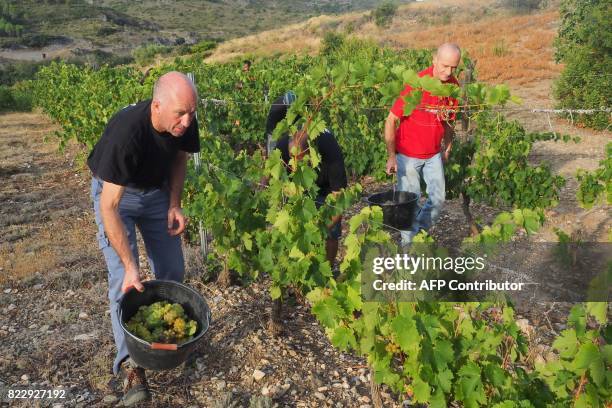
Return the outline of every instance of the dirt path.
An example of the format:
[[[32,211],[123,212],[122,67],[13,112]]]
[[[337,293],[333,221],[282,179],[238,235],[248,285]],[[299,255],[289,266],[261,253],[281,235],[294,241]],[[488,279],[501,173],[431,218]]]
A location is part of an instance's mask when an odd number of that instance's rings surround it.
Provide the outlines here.
[[[554,172],[564,177],[567,181],[565,186],[560,193],[560,201],[558,206],[550,211],[548,215],[549,220],[540,234],[543,239],[551,240],[555,236],[552,232],[552,227],[562,228],[570,234],[579,231],[583,240],[595,242],[605,242],[609,240],[608,233],[612,225],[612,216],[609,206],[600,206],[590,210],[580,208],[576,196],[577,187],[576,172],[580,169],[593,170],[599,167],[599,162],[605,158],[605,144],[612,142],[612,131],[598,131],[574,125],[570,119],[565,119],[541,113],[522,112],[512,116],[525,126],[526,130],[542,132],[553,132],[581,137],[580,143],[546,142],[541,142],[536,145],[532,154],[533,160],[540,161],[545,160],[550,164]],[[515,93],[523,99],[525,107],[553,108],[552,80],[543,80],[516,89]]]
[[[606,206],[599,206],[591,210],[581,209],[575,195],[578,188],[576,173],[579,169],[593,170],[599,167],[599,163],[605,156],[605,146],[612,141],[612,131],[599,131],[577,126],[569,119],[561,118],[551,114],[527,112],[508,113],[508,117],[519,121],[528,131],[539,132],[554,132],[561,135],[580,136],[580,142],[540,142],[535,145],[530,157],[536,162],[548,162],[554,173],[563,176],[567,182],[560,192],[559,205],[547,212],[547,221],[544,227],[538,234],[537,240],[556,241],[553,227],[564,229],[568,234],[579,231],[583,240],[594,242],[608,242],[608,232],[612,226],[610,208]],[[542,80],[519,86],[511,86],[512,92],[523,99],[523,105],[518,108],[535,108],[554,109],[552,90],[553,80]]]
[[[63,154],[59,152],[53,141],[45,143],[44,138],[51,137],[55,127],[42,115],[33,113],[1,115],[0,123],[0,269],[6,273],[0,274],[0,283],[9,278],[31,277],[37,273],[54,274],[69,272],[74,279],[73,271],[78,270],[85,274],[91,271],[96,263],[97,257],[91,245],[85,244],[92,231],[89,218],[89,204],[86,193],[88,189],[88,182],[78,174],[78,167],[74,165],[75,151],[70,149]]]

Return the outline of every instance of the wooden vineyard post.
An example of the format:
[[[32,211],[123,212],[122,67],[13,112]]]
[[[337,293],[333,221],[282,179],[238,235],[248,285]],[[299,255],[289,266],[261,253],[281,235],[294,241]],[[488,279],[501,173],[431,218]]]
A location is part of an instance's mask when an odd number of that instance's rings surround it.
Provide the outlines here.
[[[266,157],[269,157],[274,147],[275,142],[272,137],[272,134],[267,133],[266,136]],[[269,87],[266,83],[264,86],[264,98],[265,106],[267,106],[269,99]]]
[[[467,87],[473,80],[473,72],[475,65],[476,61],[469,60],[466,64],[465,74],[462,82],[462,86],[463,106],[464,104],[463,111],[461,116],[462,128],[463,132],[467,132],[469,129],[469,101],[467,93]]]
[[[198,223],[198,227],[200,244],[200,248],[203,259],[208,255],[207,239],[208,233],[203,227],[201,219]],[[200,158],[200,154],[201,153],[197,152],[193,154],[194,166],[197,174],[199,174],[201,163]],[[194,85],[196,85],[195,77],[193,73],[188,73],[187,75]],[[195,117],[197,121],[197,108]]]
[[[473,73],[477,61],[468,60],[466,63],[465,74],[461,85],[462,91],[463,105],[461,117],[462,129],[462,141],[466,142],[469,137],[470,114],[469,99],[467,89],[468,85],[473,82]],[[463,212],[466,218],[467,223],[469,226],[471,235],[474,236],[480,232],[470,210],[470,197],[463,190],[461,194],[463,199],[462,206]]]

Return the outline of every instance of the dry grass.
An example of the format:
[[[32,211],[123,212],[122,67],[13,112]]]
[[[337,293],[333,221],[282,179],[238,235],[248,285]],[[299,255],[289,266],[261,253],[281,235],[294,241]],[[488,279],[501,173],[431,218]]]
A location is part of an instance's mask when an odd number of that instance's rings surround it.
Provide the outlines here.
[[[113,360],[112,353],[106,352],[104,353],[97,353],[86,362],[87,373],[87,377],[89,384],[92,389],[106,393],[109,391],[108,387],[109,381],[114,377],[109,369],[113,364]]]
[[[223,63],[238,58],[243,55],[248,54],[254,54],[264,56],[269,56],[277,54],[295,53],[304,54],[311,54],[318,51],[320,43],[320,37],[314,34],[305,26],[298,24],[288,28],[270,31],[233,40],[222,43],[207,60],[207,62]]]
[[[64,269],[70,268],[84,258],[84,247],[83,243],[92,241],[95,233],[91,220],[87,219],[76,219],[69,218],[61,220],[61,233],[55,223],[51,222],[43,224],[40,228],[25,239],[19,240],[13,243],[0,246],[0,267],[3,271],[0,275],[0,285],[8,281],[19,280],[38,273],[45,274],[52,272],[60,272]],[[92,253],[90,247],[88,256],[97,257],[98,253]]]
[[[0,116],[0,210],[0,284],[37,275],[48,277],[55,272],[76,274],[81,267],[87,267],[100,258],[95,243],[95,226],[88,210],[90,205],[87,194],[88,183],[84,174],[77,176],[78,170],[73,161],[80,151],[76,144],[70,144],[63,154],[59,153],[53,139],[48,142],[43,140],[57,128],[47,118],[38,113],[8,113]]]
[[[555,78],[563,68],[554,63],[552,43],[556,35],[558,15],[557,10],[548,10],[528,15],[511,15],[504,11],[495,8],[495,3],[491,1],[442,0],[434,3],[414,3],[400,7],[391,27],[386,29],[378,27],[367,18],[368,13],[352,13],[340,16],[320,16],[298,24],[226,42],[219,46],[209,58],[208,62],[224,62],[245,55],[268,56],[288,53],[313,54],[317,52],[326,31],[351,32],[355,37],[372,39],[380,44],[398,48],[433,48],[445,41],[456,42],[476,60],[479,80],[495,83],[508,83],[512,85],[523,85],[531,82]]]
[[[478,76],[480,80],[495,83],[505,82],[515,84],[522,84],[556,77],[561,70],[561,66],[554,63],[552,43],[556,33],[556,22],[559,14],[555,11],[548,11],[540,14],[509,17],[494,17],[475,23],[462,23],[447,27],[436,27],[420,32],[399,36],[398,42],[405,47],[434,47],[441,41],[454,41],[461,45],[477,62]],[[503,53],[497,52],[501,43],[505,49]]]
[[[18,280],[23,278],[48,269],[50,267],[54,267],[57,263],[57,254],[50,248],[43,248],[36,251],[31,251],[29,247],[29,241],[18,241],[13,247],[3,246],[0,250],[0,268],[4,269],[0,277],[0,285],[10,280]]]

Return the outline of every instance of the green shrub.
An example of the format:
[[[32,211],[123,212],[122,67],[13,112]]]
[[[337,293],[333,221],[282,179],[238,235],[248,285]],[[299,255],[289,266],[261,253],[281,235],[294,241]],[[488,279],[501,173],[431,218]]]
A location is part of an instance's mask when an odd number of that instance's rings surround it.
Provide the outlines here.
[[[218,44],[214,41],[208,40],[204,40],[195,44],[190,47],[190,52],[193,53],[203,53],[207,51],[213,50],[217,45]]]
[[[385,1],[376,8],[373,12],[373,16],[375,23],[378,27],[388,27],[392,21],[397,11],[397,6],[394,2],[390,1]]]
[[[95,50],[90,53],[86,54],[85,61],[92,61],[99,66],[105,65],[106,64],[110,66],[125,65],[134,62],[134,57],[127,55],[119,55],[104,51],[100,50]]]
[[[609,108],[612,104],[612,78],[609,74],[609,68],[612,63],[612,34],[609,23],[612,19],[612,10],[607,0],[563,0],[560,5],[561,22],[558,37],[555,42],[557,61],[565,63],[565,68],[553,89],[558,108],[577,109],[585,108],[590,109]],[[582,115],[572,115],[572,118],[585,125],[597,129],[605,129],[611,125],[610,112],[601,112],[596,114]]]
[[[346,37],[342,34],[338,33],[334,31],[327,31],[324,35],[321,46],[321,51],[320,51],[322,55],[329,55],[335,52],[341,48],[344,43]]]
[[[56,42],[60,42],[65,43],[68,38],[61,36],[50,35],[38,33],[29,33],[24,35],[17,41],[12,44],[21,45],[33,48],[41,48]]]
[[[0,111],[4,111],[13,110],[15,102],[12,93],[11,88],[0,84]]]
[[[27,61],[19,61],[15,62],[7,63],[0,66],[0,85],[11,86],[17,82],[30,79],[34,79],[36,73],[41,66],[49,64],[50,61],[35,62]]]
[[[19,111],[31,111],[33,107],[33,94],[34,88],[33,81],[29,80],[20,82],[14,85],[11,90],[13,95],[14,103],[14,110]]]
[[[10,87],[4,85],[0,85],[0,111],[31,111],[32,107],[32,81],[25,81],[15,84],[14,86]]]
[[[166,55],[172,51],[172,47],[165,46],[156,44],[149,44],[144,46],[137,48],[133,50],[132,54],[136,63],[140,65],[146,65],[151,63],[157,54]]]

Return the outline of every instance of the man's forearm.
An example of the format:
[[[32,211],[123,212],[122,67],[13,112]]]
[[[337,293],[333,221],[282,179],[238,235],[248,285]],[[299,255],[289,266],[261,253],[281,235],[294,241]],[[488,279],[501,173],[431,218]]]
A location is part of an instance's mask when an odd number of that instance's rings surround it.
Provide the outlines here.
[[[444,131],[445,129],[444,136],[444,143],[445,149],[449,150],[451,147],[454,139],[455,133],[454,127],[446,123],[444,125]]]
[[[187,153],[179,150],[172,166],[170,178],[170,208],[176,207],[180,208],[181,204],[181,198],[183,190],[186,171],[187,157]]]
[[[396,153],[395,140],[395,122],[391,120],[386,120],[385,125],[385,130],[384,134],[387,151],[389,157],[395,157]]]
[[[101,207],[100,210],[105,232],[113,249],[114,249],[124,265],[125,269],[133,269],[137,267],[129,242],[126,229],[120,217],[116,208],[108,206],[110,207]]]

